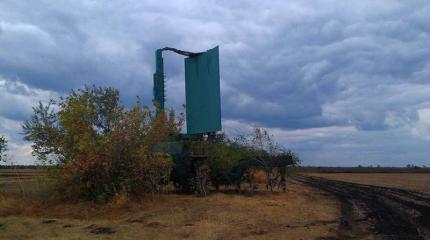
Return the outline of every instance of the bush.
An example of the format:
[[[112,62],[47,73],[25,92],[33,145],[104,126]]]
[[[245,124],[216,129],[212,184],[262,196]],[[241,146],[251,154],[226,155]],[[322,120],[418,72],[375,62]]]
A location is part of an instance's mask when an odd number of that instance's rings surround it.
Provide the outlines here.
[[[221,185],[233,185],[239,181],[241,181],[241,179],[237,177],[235,170],[240,165],[242,160],[247,158],[251,156],[250,150],[247,146],[240,143],[234,140],[226,138],[222,138],[219,142],[212,143],[209,148],[209,152],[207,162],[209,169],[210,169],[209,176],[211,184],[218,190]]]
[[[297,155],[290,150],[279,146],[274,142],[273,138],[265,129],[255,128],[248,137],[240,136],[235,139],[222,138],[220,141],[210,144],[208,155],[207,163],[209,167],[209,176],[211,184],[217,189],[222,185],[235,185],[240,190],[242,182],[249,183],[251,191],[257,187],[257,178],[261,179],[260,173],[264,172],[264,177],[266,188],[272,190],[276,186],[286,191],[287,185],[287,176],[293,167],[298,165],[300,161]]]
[[[51,100],[47,106],[41,103],[33,109],[33,117],[23,125],[26,140],[32,141],[33,154],[44,164],[57,166],[56,177],[60,191],[68,198],[83,197],[95,201],[104,202],[121,193],[137,195],[143,193],[153,193],[159,191],[162,185],[167,183],[172,166],[172,158],[167,154],[154,153],[155,146],[163,141],[167,141],[180,132],[183,121],[183,114],[176,118],[173,111],[166,113],[151,111],[138,101],[128,110],[119,102],[119,92],[111,88],[98,88],[93,86],[71,91],[67,98],[62,98],[57,102]]]

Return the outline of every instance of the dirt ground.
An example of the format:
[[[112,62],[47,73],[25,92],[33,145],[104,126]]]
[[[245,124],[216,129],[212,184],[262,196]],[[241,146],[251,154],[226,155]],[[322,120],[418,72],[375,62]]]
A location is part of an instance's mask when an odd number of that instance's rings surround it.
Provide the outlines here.
[[[158,196],[132,200],[122,197],[106,205],[99,205],[87,202],[65,203],[51,198],[56,196],[50,189],[49,182],[44,181],[42,177],[16,176],[4,172],[0,179],[0,239],[197,239],[312,239],[316,240],[371,239],[430,239],[430,195],[427,184],[428,174],[377,174],[373,173],[355,174],[311,174],[299,175],[290,181],[289,189],[286,193],[280,192],[271,193],[261,189],[253,193],[239,194],[232,190],[212,193],[206,198],[182,194],[162,194]]]
[[[326,178],[328,179],[335,180],[351,182],[355,183],[371,185],[387,187],[418,191],[430,193],[430,173],[312,173],[307,175]]]
[[[343,181],[331,180],[327,178],[305,175],[298,176],[298,181],[313,187],[324,190],[337,198],[340,202],[340,207],[343,220],[339,230],[340,233],[345,233],[343,239],[364,239],[373,236],[378,236],[384,239],[430,239],[430,194],[428,193],[398,188],[392,188],[376,186],[377,182],[373,182],[374,185],[367,185]],[[362,174],[362,179],[366,179],[366,174]],[[403,175],[404,181],[408,179],[406,175]]]
[[[240,195],[234,192],[215,193],[206,198],[200,198],[195,196],[173,194],[156,196],[154,200],[148,198],[142,202],[134,201],[118,201],[107,206],[94,205],[87,203],[68,204],[62,203],[33,202],[30,189],[38,189],[27,182],[20,187],[28,192],[25,199],[19,203],[11,197],[17,197],[20,193],[5,195],[5,186],[0,201],[0,239],[304,239],[337,239],[338,234],[337,230],[341,220],[341,214],[336,198],[322,191],[309,187],[297,182],[291,183],[287,193],[271,193],[264,191],[260,191],[252,195],[248,194]]]

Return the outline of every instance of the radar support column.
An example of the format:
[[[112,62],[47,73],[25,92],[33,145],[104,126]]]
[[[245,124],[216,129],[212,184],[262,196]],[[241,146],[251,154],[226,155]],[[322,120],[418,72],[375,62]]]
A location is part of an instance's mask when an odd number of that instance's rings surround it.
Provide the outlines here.
[[[155,53],[156,63],[156,71],[153,76],[153,91],[154,101],[157,108],[157,112],[164,111],[165,95],[165,87],[164,72],[164,68],[162,54],[162,49],[158,49]]]

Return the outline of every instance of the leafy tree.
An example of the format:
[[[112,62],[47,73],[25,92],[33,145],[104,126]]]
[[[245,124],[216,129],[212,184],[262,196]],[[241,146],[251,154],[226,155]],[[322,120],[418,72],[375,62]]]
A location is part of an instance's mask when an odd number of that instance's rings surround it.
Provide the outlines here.
[[[162,113],[157,114],[141,104],[139,100],[128,110],[119,102],[119,92],[112,88],[100,88],[93,86],[82,89],[74,90],[65,98],[61,98],[58,102],[50,101],[46,106],[41,103],[33,109],[33,117],[23,125],[26,140],[32,141],[33,154],[45,164],[56,165],[58,170],[57,177],[60,189],[67,197],[80,196],[97,201],[105,201],[120,193],[136,194],[159,191],[162,183],[168,180],[172,164],[171,158],[166,154],[155,154],[154,149],[160,142],[165,141],[181,131],[183,120],[180,115],[177,119],[174,112]]]

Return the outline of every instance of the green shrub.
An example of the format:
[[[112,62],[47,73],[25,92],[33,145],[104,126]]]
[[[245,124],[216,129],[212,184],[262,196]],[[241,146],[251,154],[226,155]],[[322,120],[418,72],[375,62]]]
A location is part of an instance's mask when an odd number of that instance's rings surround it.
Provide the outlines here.
[[[46,105],[40,104],[33,109],[33,117],[23,125],[26,140],[32,141],[33,154],[44,164],[57,166],[56,177],[59,189],[67,198],[83,197],[95,201],[104,202],[121,193],[133,194],[152,193],[159,191],[161,185],[166,183],[173,164],[170,155],[154,153],[155,146],[161,142],[169,140],[174,135],[180,132],[183,121],[182,115],[176,118],[174,112],[156,114],[138,101],[128,110],[119,102],[119,91],[111,88],[98,88],[93,86],[71,92],[66,98],[61,98],[58,102],[52,101]]]

